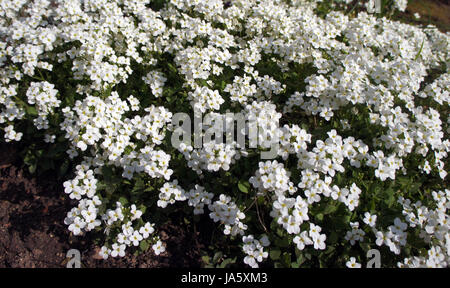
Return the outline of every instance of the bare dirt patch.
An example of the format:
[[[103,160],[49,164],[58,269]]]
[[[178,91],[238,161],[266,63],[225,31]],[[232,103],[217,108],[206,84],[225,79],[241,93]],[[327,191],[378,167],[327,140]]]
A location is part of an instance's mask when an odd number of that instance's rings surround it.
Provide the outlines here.
[[[434,25],[442,31],[442,32],[446,32],[450,31],[450,2],[447,0],[429,0],[425,1],[421,0],[413,0],[409,2],[407,10],[399,15],[402,20],[407,23],[423,25],[425,26],[430,24]],[[420,14],[420,18],[416,19],[414,15],[416,13]]]
[[[175,217],[161,227],[160,236],[167,246],[167,250],[159,256],[154,255],[151,249],[137,257],[129,253],[124,258],[110,258],[106,261],[95,255],[99,248],[94,245],[89,237],[75,237],[71,235],[63,221],[67,213],[73,205],[70,200],[63,192],[62,184],[49,177],[48,179],[37,179],[29,175],[21,169],[20,161],[14,146],[0,143],[0,267],[23,268],[65,268],[68,260],[66,256],[67,251],[74,248],[80,250],[82,267],[136,267],[143,268],[166,267],[200,267],[201,263],[200,249],[203,247],[199,242],[197,235],[189,231],[176,221],[180,220]]]

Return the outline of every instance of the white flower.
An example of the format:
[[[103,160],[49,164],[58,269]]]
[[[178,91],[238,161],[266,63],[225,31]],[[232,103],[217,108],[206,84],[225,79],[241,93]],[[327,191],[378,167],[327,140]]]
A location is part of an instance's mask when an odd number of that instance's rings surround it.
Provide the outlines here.
[[[355,257],[351,257],[349,261],[346,262],[346,266],[349,268],[361,268],[361,264],[356,262],[356,258]]]
[[[155,225],[148,222],[144,225],[144,226],[140,228],[139,233],[141,233],[143,238],[145,239],[148,238],[150,234],[153,234],[154,230],[155,230],[153,226]]]
[[[125,256],[125,251],[126,247],[125,244],[117,245],[119,244],[115,243],[112,246],[111,253],[109,254],[113,257],[118,257],[116,256],[123,257]]]
[[[152,249],[153,249],[155,254],[158,255],[159,255],[165,251],[166,250],[161,241],[159,239],[153,246],[152,244]]]
[[[105,246],[103,246],[99,252],[99,254],[102,258],[106,260],[111,253],[111,250],[109,249]]]
[[[131,237],[130,235],[130,240],[134,246],[138,246],[140,241],[144,238],[143,237],[138,231],[134,231],[133,235]]]
[[[368,212],[365,212],[363,222],[371,227],[375,227],[377,217],[376,215],[372,215]]]
[[[244,263],[248,265],[253,268],[258,268],[259,266],[256,261],[255,257],[252,253],[251,255],[247,255],[244,259]]]
[[[133,203],[133,205],[131,205],[131,209],[130,214],[131,212],[132,216],[131,220],[139,219],[141,217],[142,213],[142,211],[136,209],[136,207]]]
[[[68,229],[75,235],[77,235],[81,234],[82,230],[86,225],[86,222],[79,217],[77,217],[73,220],[75,221],[71,224],[70,224]]]
[[[323,250],[326,248],[325,239],[326,241],[326,236],[325,234],[321,234],[315,238],[313,238],[314,249]]]
[[[312,245],[313,243],[313,242],[308,236],[308,232],[306,231],[304,231],[300,233],[300,235],[294,237],[293,241],[296,245],[297,243],[297,247],[299,250],[303,250],[304,249],[306,245]]]

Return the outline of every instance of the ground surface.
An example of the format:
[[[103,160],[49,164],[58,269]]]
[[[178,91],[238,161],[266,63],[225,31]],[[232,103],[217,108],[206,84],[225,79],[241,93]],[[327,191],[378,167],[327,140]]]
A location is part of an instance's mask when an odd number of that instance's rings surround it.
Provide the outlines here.
[[[203,247],[196,234],[191,231],[175,219],[173,223],[168,223],[161,227],[161,237],[167,246],[167,251],[160,256],[156,256],[150,251],[138,256],[127,254],[125,258],[102,260],[95,256],[99,248],[86,239],[81,240],[76,237],[70,236],[69,232],[63,222],[64,217],[73,205],[63,191],[61,183],[57,183],[50,177],[39,179],[32,177],[23,170],[23,164],[14,146],[0,142],[0,267],[65,267],[67,262],[66,254],[69,249],[76,248],[81,252],[82,267],[139,267],[143,268],[158,267],[199,267],[201,263],[200,251]],[[412,0],[409,5],[407,11],[398,15],[404,22],[421,25],[433,24],[444,32],[450,31],[450,6],[447,0],[430,0],[426,1]],[[415,12],[421,15],[420,20],[414,17]]]
[[[424,25],[432,24],[439,28],[442,32],[446,32],[450,31],[450,0],[410,0],[406,12],[398,15],[404,22],[413,24]],[[414,13],[419,13],[420,17],[419,19],[414,18]]]
[[[82,267],[139,267],[143,268],[160,267],[199,267],[201,262],[200,251],[202,247],[194,233],[185,230],[176,223],[169,223],[162,226],[160,236],[167,246],[167,251],[159,256],[154,255],[151,250],[137,257],[130,254],[123,258],[103,260],[95,256],[98,248],[87,239],[81,239],[70,235],[62,220],[73,205],[63,191],[61,183],[56,183],[51,179],[36,179],[20,168],[20,161],[14,146],[0,143],[0,267],[22,267],[26,268],[51,267],[65,267],[68,260],[65,253],[73,248],[78,249],[81,253]]]

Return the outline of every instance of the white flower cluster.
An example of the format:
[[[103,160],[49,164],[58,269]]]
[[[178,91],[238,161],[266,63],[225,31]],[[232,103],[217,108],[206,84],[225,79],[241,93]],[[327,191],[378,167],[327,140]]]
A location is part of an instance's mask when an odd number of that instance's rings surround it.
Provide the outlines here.
[[[279,121],[283,114],[277,112],[274,104],[265,101],[261,102],[257,102],[255,101],[245,106],[246,117],[248,122],[248,135],[257,135],[256,143],[250,143],[251,147],[254,145],[258,144],[259,147],[266,148],[270,148],[273,143],[278,143],[281,135],[281,131],[279,128]],[[250,137],[250,138],[252,142],[252,137]]]
[[[334,200],[344,203],[351,212],[358,206],[359,202],[359,197],[362,191],[354,183],[348,189],[347,187],[341,188],[336,185],[331,185],[332,177],[326,176],[324,180],[320,179],[320,175],[309,170],[303,170],[302,173],[302,179],[298,186],[300,188],[304,190],[305,195],[307,199],[308,204],[312,204],[318,202],[322,199],[320,195],[322,195],[326,197],[330,197]]]
[[[102,220],[106,222],[107,226],[106,231],[110,231],[112,225],[118,223],[121,228],[121,232],[116,235],[116,240],[110,247],[104,246],[101,249],[99,253],[106,260],[109,256],[116,257],[124,257],[126,248],[132,246],[139,246],[141,241],[148,239],[155,231],[154,224],[147,222],[143,225],[135,229],[133,226],[133,221],[140,219],[143,213],[133,204],[129,207],[124,207],[120,202],[116,202],[116,209],[112,210],[108,209],[104,215],[102,215]],[[152,248],[157,256],[158,255],[166,250],[160,241],[158,236],[154,236],[150,239],[153,244]]]
[[[221,194],[218,199],[212,203],[213,193],[208,193],[201,185],[195,185],[195,188],[186,193],[182,187],[178,185],[178,180],[172,180],[174,181],[165,183],[160,190],[159,199],[157,203],[158,207],[165,208],[168,204],[172,204],[178,201],[183,201],[188,200],[188,205],[194,207],[194,214],[196,215],[204,213],[204,207],[206,204],[210,212],[209,217],[215,222],[219,222],[224,224],[224,234],[235,236],[239,234],[243,235],[247,227],[241,220],[245,219],[245,214],[239,209],[235,203],[231,201],[231,197]]]
[[[445,103],[449,104],[450,102],[450,92],[447,86],[446,86],[450,81],[450,75],[448,74],[442,74],[435,80],[424,88],[423,91],[419,92],[418,96],[422,98],[426,98],[430,97],[431,98],[436,102],[441,105],[444,105]]]
[[[268,76],[270,75],[266,75],[263,77],[256,76],[255,78],[258,87],[266,97],[270,98],[273,94],[277,95],[282,93],[286,87],[286,85],[283,85],[272,77]],[[257,73],[255,72],[252,74],[254,75]]]
[[[295,198],[287,198],[281,195],[273,204],[273,209],[270,215],[276,219],[278,224],[282,226],[289,234],[299,234],[301,230],[300,229],[300,225],[304,222],[309,220],[308,211],[308,205],[302,197],[298,196]]]
[[[138,230],[134,230],[132,226],[132,221],[140,219],[142,215],[142,211],[138,210],[134,204],[127,208],[123,206],[120,202],[116,202],[116,210],[107,209],[104,215],[98,215],[99,211],[99,206],[103,203],[96,194],[97,179],[94,176],[94,171],[89,169],[88,164],[84,163],[77,166],[77,175],[73,180],[69,180],[64,183],[65,193],[70,194],[70,198],[79,200],[78,206],[73,208],[68,214],[64,221],[65,224],[69,226],[69,230],[75,235],[80,235],[92,230],[101,225],[103,220],[106,225],[105,232],[109,234],[112,225],[116,223],[122,223],[122,232],[117,235],[117,243],[112,244],[112,250],[104,246],[100,253],[105,259],[110,255],[114,257],[118,256],[124,257],[124,252],[126,247],[131,245],[138,246],[140,241],[149,237],[154,231],[154,224],[147,223]]]
[[[259,162],[259,169],[256,171],[255,176],[252,176],[249,181],[253,186],[253,187],[257,188],[260,195],[264,195],[268,192],[273,192],[275,196],[284,196],[287,191],[292,195],[297,189],[292,182],[290,182],[289,176],[289,172],[284,168],[284,164],[278,162],[275,160],[273,161]]]
[[[258,262],[262,262],[266,258],[268,257],[268,252],[264,251],[264,247],[268,247],[270,245],[270,241],[266,235],[263,235],[259,240],[255,239],[253,235],[249,235],[247,236],[243,236],[242,239],[244,244],[242,249],[247,256],[244,259],[244,263],[248,265],[253,268],[259,268]]]
[[[69,198],[78,200],[78,206],[73,208],[67,215],[64,221],[65,224],[69,226],[69,230],[75,235],[79,235],[92,230],[101,224],[101,215],[98,215],[99,211],[98,207],[103,203],[96,194],[97,184],[98,180],[95,178],[94,171],[90,169],[86,162],[84,162],[76,167],[76,176],[71,180],[64,182],[65,193],[69,194]]]
[[[218,200],[208,205],[208,209],[211,211],[209,215],[211,219],[215,222],[220,222],[224,224],[224,234],[227,235],[232,234],[230,235],[235,236],[238,234],[243,235],[245,230],[247,229],[247,225],[244,224],[240,221],[245,218],[245,214],[241,212],[235,203],[231,201],[231,197],[221,194]]]
[[[61,124],[61,128],[66,132],[66,136],[74,146],[67,151],[72,158],[78,155],[77,148],[84,152],[90,147],[92,156],[96,158],[97,166],[102,166],[104,161],[124,169],[123,177],[131,179],[135,172],[145,172],[153,178],[163,177],[168,180],[173,172],[169,167],[170,156],[161,150],[154,150],[155,146],[161,144],[164,138],[167,125],[171,120],[171,113],[164,108],[152,106],[145,109],[147,113],[144,117],[138,115],[131,119],[123,117],[125,113],[131,109],[128,103],[120,99],[117,92],[113,92],[105,101],[97,97],[89,96],[83,101],[77,101],[73,110],[68,107],[63,109],[65,120]],[[134,152],[137,141],[143,141],[149,145]],[[130,96],[128,100],[132,106],[138,100]],[[127,148],[132,149],[131,153],[125,154]]]
[[[310,220],[308,214],[308,202],[304,200],[300,195],[295,198],[286,197],[286,191],[293,195],[297,190],[289,180],[289,176],[282,163],[266,161],[268,162],[260,162],[260,167],[255,176],[250,177],[250,183],[262,194],[269,192],[274,192],[272,210],[270,214],[289,234],[295,234],[294,241],[299,249],[303,250],[306,245],[314,245],[314,249],[324,250],[326,246],[325,242],[326,234],[320,234],[322,227],[309,222],[310,228],[309,234],[305,231],[301,231],[300,225],[306,221]]]
[[[74,179],[64,182],[64,192],[72,199],[80,200],[84,195],[89,198],[93,198],[96,192],[98,180],[95,178],[93,170],[86,170],[86,165],[78,165],[76,175]]]
[[[177,201],[183,201],[187,200],[187,197],[185,192],[182,187],[178,185],[178,180],[174,180],[166,183],[160,188],[159,199],[157,203],[157,206],[163,208],[167,207],[168,204],[173,204]]]
[[[204,187],[197,184],[196,184],[194,189],[191,189],[187,195],[188,199],[188,205],[195,208],[193,213],[196,215],[203,214],[204,212],[204,206],[206,205],[210,205],[212,201],[214,194],[209,192],[205,191]]]
[[[344,172],[345,170],[343,165],[344,159],[350,160],[350,165],[359,168],[362,160],[363,160],[367,157],[368,147],[361,140],[355,141],[354,137],[350,137],[343,139],[334,129],[326,133],[330,136],[325,141],[317,140],[315,146],[310,152],[300,148],[297,153],[298,161],[298,167],[302,169],[309,169],[334,177],[337,172]]]
[[[185,144],[181,143],[179,150],[183,153],[185,157],[188,162],[188,165],[191,169],[199,174],[203,174],[202,170],[213,171],[218,171],[222,169],[226,171],[230,169],[230,166],[240,154],[236,149],[236,145],[234,141],[230,144],[222,143],[218,144],[214,141],[203,143],[202,148],[198,149],[194,149],[190,146],[186,146]]]
[[[110,256],[115,257],[124,257],[126,248],[131,245],[138,246],[140,242],[150,237],[150,235],[154,233],[154,224],[148,222],[138,230],[134,230],[131,222],[127,222],[127,224],[122,224],[122,233],[118,233],[117,243],[112,244],[110,249],[106,246],[102,246],[101,250],[99,251],[99,255],[106,259]],[[159,238],[155,236],[153,241],[156,243],[152,247],[156,255],[158,255],[166,250]]]
[[[4,129],[5,135],[5,142],[18,141],[20,141],[23,135],[23,133],[21,132],[16,132],[13,125],[9,125]]]
[[[284,161],[289,158],[289,154],[294,154],[304,152],[307,150],[307,143],[311,143],[311,134],[307,133],[306,129],[302,129],[297,125],[288,126],[290,125],[284,125],[281,129],[281,135],[279,139],[281,148],[278,151],[278,155],[282,157]]]
[[[167,80],[163,73],[155,70],[154,70],[150,72],[144,77],[143,78],[144,82],[149,85],[151,89],[154,96],[157,97],[161,97],[162,95],[164,85]]]
[[[199,111],[203,113],[209,110],[219,110],[221,105],[225,102],[223,98],[220,95],[218,90],[212,90],[205,86],[201,87],[197,87],[193,92],[189,92],[188,99],[191,100],[191,104],[195,111]]]
[[[352,230],[348,231],[346,235],[345,236],[345,240],[349,241],[351,245],[355,245],[356,241],[363,241],[364,239],[365,232],[361,229],[359,227],[359,222],[350,222],[350,227],[351,225]]]
[[[38,118],[34,119],[34,123],[37,129],[48,129],[49,125],[47,118],[49,114],[53,112],[53,109],[60,106],[61,102],[56,96],[58,92],[51,83],[44,81],[46,82],[31,82],[26,94],[28,100],[28,104],[35,105],[38,115]]]
[[[395,0],[394,3],[395,4],[395,8],[396,8],[400,11],[404,12],[406,10],[408,2],[408,0]]]
[[[230,94],[230,100],[235,102],[239,102],[240,104],[244,104],[248,103],[250,97],[250,99],[257,94],[257,88],[255,84],[251,84],[252,77],[246,75],[243,77],[235,76],[232,84],[226,84],[224,91]]]
[[[450,264],[450,216],[447,211],[450,207],[450,190],[446,189],[445,191],[432,191],[433,199],[436,205],[435,209],[428,208],[419,201],[413,203],[408,199],[399,198],[399,202],[403,207],[403,214],[409,226],[413,228],[417,227],[421,230],[419,235],[424,241],[430,245],[430,249],[427,251],[427,255],[422,255],[404,259],[404,263],[398,263],[398,267],[427,267],[431,268],[446,267]]]
[[[303,231],[294,237],[293,241],[297,246],[297,247],[300,251],[304,249],[308,245],[313,245],[314,249],[319,250],[323,250],[327,247],[325,242],[326,238],[326,234],[321,234],[322,228],[319,226],[312,223],[310,223],[309,230],[310,231]]]
[[[141,241],[148,238],[154,231],[154,225],[148,222],[141,227],[136,229],[133,228],[132,221],[140,219],[143,213],[133,203],[130,207],[126,207],[117,201],[115,210],[107,209],[104,214],[99,215],[99,207],[102,203],[97,195],[97,185],[98,181],[94,174],[101,174],[101,169],[97,168],[93,170],[89,167],[95,166],[93,158],[86,158],[84,162],[76,167],[77,172],[75,178],[64,183],[65,191],[71,199],[75,199],[79,201],[77,207],[72,208],[64,221],[70,231],[75,235],[81,235],[98,227],[102,226],[102,221],[105,225],[104,232],[109,235],[113,226],[121,226],[121,232],[115,236],[117,241],[108,247],[104,245],[99,253],[106,260],[110,254],[113,257],[124,257],[126,247],[133,245],[138,246]],[[165,250],[157,235],[151,239],[151,243],[156,243],[152,247],[157,255]]]
[[[7,121],[11,123],[15,120],[21,120],[25,115],[25,110],[18,106],[14,100],[17,94],[18,85],[6,85],[4,86],[0,84],[0,105],[1,109],[0,116],[0,124],[7,122]],[[23,133],[15,131],[14,126],[11,124],[5,127],[5,142],[16,141],[20,141]]]
[[[385,245],[389,247],[390,251],[397,255],[399,255],[401,251],[401,247],[406,245],[407,235],[406,231],[408,227],[407,223],[402,222],[400,218],[394,218],[394,225],[389,225],[387,231],[380,231],[373,227],[373,231],[376,236],[376,245],[380,246]]]
[[[335,10],[322,17],[314,11],[321,1],[241,0],[226,1],[168,0],[158,12],[150,8],[151,0],[2,0],[0,5],[0,127],[7,141],[19,141],[23,135],[18,121],[29,116],[38,129],[49,129],[49,114],[59,115],[60,131],[46,130],[44,142],[53,143],[61,131],[68,140],[67,154],[78,164],[74,178],[64,183],[65,192],[80,203],[68,214],[65,222],[75,236],[105,225],[105,232],[121,231],[113,244],[101,249],[102,256],[123,256],[127,246],[136,246],[155,232],[149,221],[143,227],[134,227],[132,223],[143,215],[135,206],[125,207],[119,203],[101,216],[99,209],[107,204],[100,195],[98,181],[118,173],[129,182],[139,173],[167,180],[162,187],[155,187],[159,194],[158,206],[163,208],[177,201],[186,201],[196,214],[202,214],[207,204],[212,220],[225,223],[225,234],[241,235],[246,228],[239,201],[221,193],[218,200],[197,183],[188,193],[174,180],[170,181],[173,171],[169,166],[172,150],[164,140],[171,127],[173,108],[140,104],[147,95],[129,95],[126,91],[128,78],[149,86],[154,97],[165,104],[164,91],[170,85],[166,68],[183,82],[175,97],[188,97],[190,109],[222,116],[225,112],[245,112],[247,122],[246,135],[257,133],[257,143],[250,143],[251,148],[268,148],[275,143],[281,144],[276,154],[280,159],[260,163],[250,182],[260,196],[271,198],[271,216],[293,237],[299,251],[312,244],[315,249],[325,249],[326,236],[320,227],[310,222],[308,213],[325,197],[344,203],[349,211],[356,211],[363,190],[351,181],[345,188],[335,185],[341,173],[367,171],[380,181],[395,180],[398,172],[406,174],[415,167],[430,176],[438,175],[445,183],[449,149],[450,118],[440,111],[448,106],[450,81],[448,66],[450,37],[433,27],[419,28],[363,12],[351,16]],[[420,228],[424,239],[431,244],[428,255],[405,260],[404,266],[444,267],[449,263],[448,190],[435,193],[437,208],[402,200],[405,218],[411,228]],[[189,166],[204,181],[204,172],[229,171],[241,158],[252,154],[234,141],[223,145],[207,140],[200,149],[182,144],[179,148]],[[376,216],[367,212],[363,221],[373,229],[379,245],[387,245],[396,255],[407,242],[407,225],[398,218],[386,229],[375,229]],[[246,256],[244,262],[255,268],[267,256],[262,247],[269,245],[267,237],[256,240],[249,234],[243,238]],[[60,107],[66,91],[55,89],[54,77],[68,77],[74,90],[74,105]],[[358,222],[352,222],[346,237],[352,244],[362,240],[364,235]],[[291,165],[297,166],[301,183],[293,183],[290,178]],[[165,249],[156,236],[151,241],[157,255]],[[406,10],[407,0],[394,0],[395,9]],[[304,120],[305,114],[313,123],[293,124],[291,120]],[[355,257],[350,259],[346,266],[358,267]],[[348,5],[353,1],[341,0],[332,4]],[[367,10],[373,10],[376,1],[368,1]],[[335,129],[320,130],[322,122]],[[309,225],[309,231],[300,231],[301,224]],[[64,75],[55,75],[62,68],[68,72]],[[368,131],[360,131],[360,123],[364,123]],[[408,158],[417,158],[413,167]]]
[[[97,196],[95,196],[91,199],[83,199],[79,201],[78,207],[74,207],[67,215],[64,221],[65,225],[69,225],[68,229],[75,235],[79,235],[85,232],[93,230],[96,227],[101,225],[101,221],[98,219],[98,206],[101,205],[101,202]]]
[[[354,257],[350,257],[350,260],[346,262],[346,267],[351,268],[361,268],[362,265],[360,263],[356,262],[356,258]]]

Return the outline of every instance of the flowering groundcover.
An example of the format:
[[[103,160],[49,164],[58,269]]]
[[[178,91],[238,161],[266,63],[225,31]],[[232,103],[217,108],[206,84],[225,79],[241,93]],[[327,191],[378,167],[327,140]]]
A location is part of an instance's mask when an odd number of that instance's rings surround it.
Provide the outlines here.
[[[450,193],[446,182],[449,146],[449,37],[432,26],[417,27],[387,19],[384,11],[405,10],[407,1],[367,1],[361,8],[351,1],[211,0],[177,0],[163,1],[129,0],[9,1],[0,1],[0,132],[6,142],[23,141],[30,144],[24,160],[32,172],[37,169],[52,170],[65,177],[64,192],[77,203],[64,220],[69,230],[80,237],[94,232],[103,244],[100,253],[105,259],[152,248],[157,256],[166,249],[158,235],[158,224],[176,211],[182,210],[196,222],[203,215],[216,223],[222,234],[216,236],[209,265],[224,267],[236,262],[255,267],[266,265],[278,267],[361,267],[370,251],[377,249],[383,267],[446,267],[450,257],[449,208]],[[180,115],[184,115],[185,129],[180,133]]]

